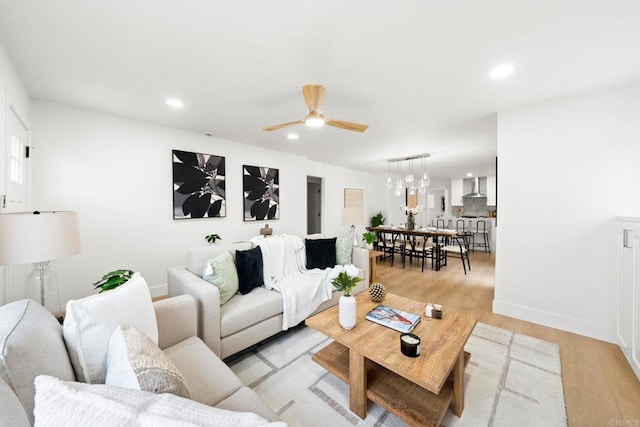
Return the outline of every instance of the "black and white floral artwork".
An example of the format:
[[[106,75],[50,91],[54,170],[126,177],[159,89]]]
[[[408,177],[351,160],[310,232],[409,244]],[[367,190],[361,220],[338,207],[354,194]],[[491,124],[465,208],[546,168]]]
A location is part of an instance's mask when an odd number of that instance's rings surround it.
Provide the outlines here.
[[[225,157],[199,153],[172,150],[173,164],[173,195],[174,219],[181,219],[215,217],[226,217],[225,172]]]
[[[244,217],[244,221],[268,220],[279,219],[279,170],[272,168],[243,165],[243,172]]]

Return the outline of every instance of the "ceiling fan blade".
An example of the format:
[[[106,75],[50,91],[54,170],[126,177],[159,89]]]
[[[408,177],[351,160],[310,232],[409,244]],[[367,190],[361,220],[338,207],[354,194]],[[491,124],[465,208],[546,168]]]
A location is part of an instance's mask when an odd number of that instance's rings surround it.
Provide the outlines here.
[[[321,85],[310,84],[303,87],[303,94],[305,103],[310,112],[315,112],[322,108],[324,102],[325,92],[325,88]]]
[[[328,118],[325,120],[325,124],[331,126],[351,131],[363,132],[368,129],[368,125],[361,124],[350,122],[342,121]]]
[[[260,129],[263,131],[271,131],[280,129],[291,125],[302,124],[305,122],[303,118],[302,120],[299,120],[291,122],[274,125]]]

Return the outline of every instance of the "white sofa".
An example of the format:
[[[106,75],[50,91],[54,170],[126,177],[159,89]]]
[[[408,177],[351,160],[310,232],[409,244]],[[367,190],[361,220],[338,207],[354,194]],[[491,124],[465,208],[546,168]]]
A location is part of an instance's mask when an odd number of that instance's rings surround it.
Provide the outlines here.
[[[63,329],[53,315],[33,300],[21,300],[0,307],[0,426],[14,427],[29,426],[33,424],[34,402],[34,379],[41,375],[53,376],[67,382],[75,382],[76,378],[63,336]],[[277,417],[261,400],[254,391],[244,386],[236,376],[196,335],[196,302],[188,294],[154,303],[158,329],[158,345],[180,371],[190,387],[192,402],[186,399],[178,401],[192,405],[194,401],[221,409],[254,413],[270,421],[276,421]],[[75,421],[64,420],[62,410],[53,412],[48,420],[40,419],[40,425],[77,425]],[[119,397],[129,393],[147,394],[152,397],[182,399],[171,395],[155,395],[148,392],[113,388]],[[74,404],[70,409],[72,416],[95,415],[95,410]],[[116,422],[103,412],[100,422],[90,425],[107,425]],[[87,392],[89,388],[107,388],[107,386],[71,383]],[[64,404],[65,395],[55,395],[56,403]],[[178,410],[177,417],[185,416]],[[142,407],[134,416],[146,409]],[[111,403],[113,407],[123,406]]]
[[[282,331],[283,321],[283,303],[281,294],[277,291],[259,287],[244,295],[237,294],[224,304],[220,306],[220,293],[217,287],[204,280],[201,275],[206,263],[224,251],[230,251],[235,257],[235,251],[254,248],[253,244],[248,242],[241,242],[228,245],[215,245],[188,250],[186,266],[175,267],[168,269],[168,295],[173,296],[187,294],[195,298],[198,304],[198,335],[221,359],[230,356]],[[362,248],[353,248],[352,262],[358,269],[358,276],[362,279],[353,290],[354,295],[367,289],[369,285],[369,252]],[[315,310],[314,314],[338,303],[341,292],[333,291],[331,299],[324,302]]]

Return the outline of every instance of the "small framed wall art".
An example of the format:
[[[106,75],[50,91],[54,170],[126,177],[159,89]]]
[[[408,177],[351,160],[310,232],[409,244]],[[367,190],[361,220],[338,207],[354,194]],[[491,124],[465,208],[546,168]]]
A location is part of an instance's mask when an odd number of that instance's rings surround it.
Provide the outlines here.
[[[176,150],[172,150],[173,182],[173,205],[174,219],[182,219],[222,217],[226,217],[226,204],[225,157],[208,154],[198,153]]]
[[[355,207],[363,208],[363,190],[359,189],[345,188],[344,191],[344,208],[357,208]]]
[[[274,168],[243,165],[243,191],[244,221],[269,220],[279,219],[279,170]]]

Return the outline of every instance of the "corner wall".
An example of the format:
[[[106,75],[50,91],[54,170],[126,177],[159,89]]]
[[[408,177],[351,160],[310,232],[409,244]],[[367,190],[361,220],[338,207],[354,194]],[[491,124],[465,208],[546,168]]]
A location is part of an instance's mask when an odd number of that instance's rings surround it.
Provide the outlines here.
[[[55,261],[54,267],[59,276],[62,301],[95,293],[91,284],[108,271],[119,268],[128,268],[141,271],[155,295],[166,292],[166,268],[185,264],[187,249],[206,244],[202,236],[211,233],[220,233],[223,243],[246,240],[259,234],[259,230],[267,222],[276,234],[306,235],[306,175],[324,177],[325,218],[322,231],[328,235],[348,235],[348,228],[340,223],[344,187],[365,188],[365,212],[377,203],[373,194],[374,175],[309,161],[305,158],[221,139],[149,124],[58,104],[35,100],[32,104],[34,150],[33,155],[33,210],[74,210],[79,212],[82,251],[79,255]],[[172,210],[172,149],[226,156],[227,199],[227,213],[225,218],[174,220]],[[280,220],[244,222],[242,208],[242,164],[271,167],[280,169]]]
[[[639,216],[640,210],[640,83],[628,85],[550,101],[501,112],[498,116],[498,198],[500,202],[500,232],[498,236],[499,251],[496,256],[496,270],[494,312],[616,343],[614,332],[615,322],[616,241],[613,222],[617,215]]]

